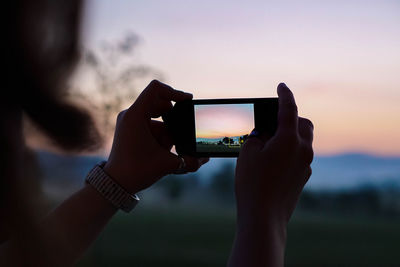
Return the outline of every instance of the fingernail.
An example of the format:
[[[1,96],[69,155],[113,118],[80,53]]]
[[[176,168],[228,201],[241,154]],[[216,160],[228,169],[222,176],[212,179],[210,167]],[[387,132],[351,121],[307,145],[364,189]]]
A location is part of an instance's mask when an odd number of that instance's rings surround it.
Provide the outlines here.
[[[250,133],[249,137],[255,137],[259,136],[259,132],[255,129]]]

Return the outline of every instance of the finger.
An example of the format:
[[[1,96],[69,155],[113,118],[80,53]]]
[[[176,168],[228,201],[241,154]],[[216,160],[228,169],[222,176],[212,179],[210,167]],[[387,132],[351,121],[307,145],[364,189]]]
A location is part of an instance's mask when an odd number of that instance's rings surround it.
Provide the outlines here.
[[[177,102],[189,99],[190,99],[194,96],[190,93],[189,93],[174,89],[170,86],[160,82],[154,79],[153,83],[155,83],[155,92],[160,98],[168,101],[172,101]]]
[[[302,182],[303,187],[308,181],[312,174],[312,170],[311,166],[308,166],[305,171],[304,180]]]
[[[183,157],[186,164],[185,169],[188,172],[193,172],[197,171],[200,167],[209,161],[209,158],[198,158],[184,155]]]
[[[145,89],[140,95],[136,101],[133,106],[139,110],[143,111],[145,113],[156,113],[159,108],[160,103],[173,101],[177,102],[193,98],[192,94],[176,90],[169,86],[154,79]]]
[[[310,120],[305,118],[299,117],[298,121],[298,125],[299,133],[302,139],[309,145],[311,145],[313,141],[313,132],[314,128],[313,124]]]
[[[163,166],[165,166],[165,175],[175,173],[175,171],[180,170],[183,166],[184,168],[186,164],[183,159],[179,156],[169,151],[163,150],[162,151],[159,156],[163,163]]]
[[[153,120],[151,120],[150,123],[150,129],[152,134],[157,141],[160,145],[168,150],[168,151],[171,150],[172,146],[173,146],[173,142],[168,132],[164,123],[159,121]]]
[[[278,124],[278,134],[283,132],[284,133],[297,134],[298,124],[298,115],[297,108],[293,94],[290,90],[284,83],[279,83],[277,90],[279,98]]]
[[[198,170],[202,165],[206,164],[209,160],[209,158],[198,158],[185,155],[186,156],[179,156],[170,152],[169,152],[168,156],[165,157],[165,162],[169,167],[168,173],[183,174],[189,172],[194,172]]]
[[[171,101],[161,100],[163,99],[158,99],[157,101],[156,99],[153,105],[153,109],[150,110],[150,114],[151,118],[157,118],[164,114],[171,109],[172,109],[173,105],[172,105]]]

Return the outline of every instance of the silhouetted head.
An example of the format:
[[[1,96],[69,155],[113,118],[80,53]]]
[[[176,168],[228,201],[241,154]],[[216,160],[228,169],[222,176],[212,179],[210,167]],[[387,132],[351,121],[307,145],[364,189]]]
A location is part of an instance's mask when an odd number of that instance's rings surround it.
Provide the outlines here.
[[[67,81],[76,64],[79,57],[79,36],[81,7],[82,3],[78,0],[17,0],[7,2],[7,8],[2,9],[2,18],[7,21],[3,25],[3,41],[2,62],[3,66],[2,93],[0,97],[0,214],[0,243],[11,235],[20,240],[22,262],[24,254],[40,252],[40,246],[33,247],[27,240],[38,234],[33,223],[36,211],[34,203],[40,196],[37,189],[33,186],[38,177],[34,167],[35,157],[26,153],[23,137],[22,114],[26,114],[53,143],[63,150],[74,151],[88,150],[94,148],[99,142],[99,134],[91,117],[85,109],[73,103],[66,98]]]
[[[93,148],[99,142],[99,136],[92,119],[84,108],[72,103],[66,98],[67,81],[79,58],[79,36],[82,5],[81,0],[38,0],[34,1],[26,0],[19,0],[12,3],[12,8],[6,15],[10,23],[5,52],[7,69],[5,77],[7,87],[2,91],[6,92],[2,102],[3,108],[19,107],[57,145],[64,150],[84,150]]]

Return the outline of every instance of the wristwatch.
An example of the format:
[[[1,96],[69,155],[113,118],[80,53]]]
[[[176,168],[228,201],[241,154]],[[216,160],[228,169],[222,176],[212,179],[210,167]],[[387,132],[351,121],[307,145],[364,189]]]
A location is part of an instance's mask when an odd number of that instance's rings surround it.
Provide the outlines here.
[[[92,186],[105,198],[112,203],[115,207],[124,211],[125,212],[129,212],[136,206],[140,199],[136,194],[131,194],[128,192],[111,178],[103,169],[107,161],[102,161],[94,166],[94,167],[88,174],[85,180],[85,184],[89,184]]]

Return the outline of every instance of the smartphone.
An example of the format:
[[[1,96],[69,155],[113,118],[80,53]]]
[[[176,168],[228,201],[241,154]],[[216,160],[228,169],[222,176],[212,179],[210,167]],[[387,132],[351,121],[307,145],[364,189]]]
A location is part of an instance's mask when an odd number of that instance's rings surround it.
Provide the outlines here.
[[[265,133],[273,137],[277,128],[278,102],[278,98],[242,98],[240,99],[205,99],[189,100],[176,103],[170,111],[162,116],[162,118],[171,137],[175,145],[176,151],[179,155],[188,155],[198,157],[237,157],[242,147],[252,130],[254,129],[261,133]]]

